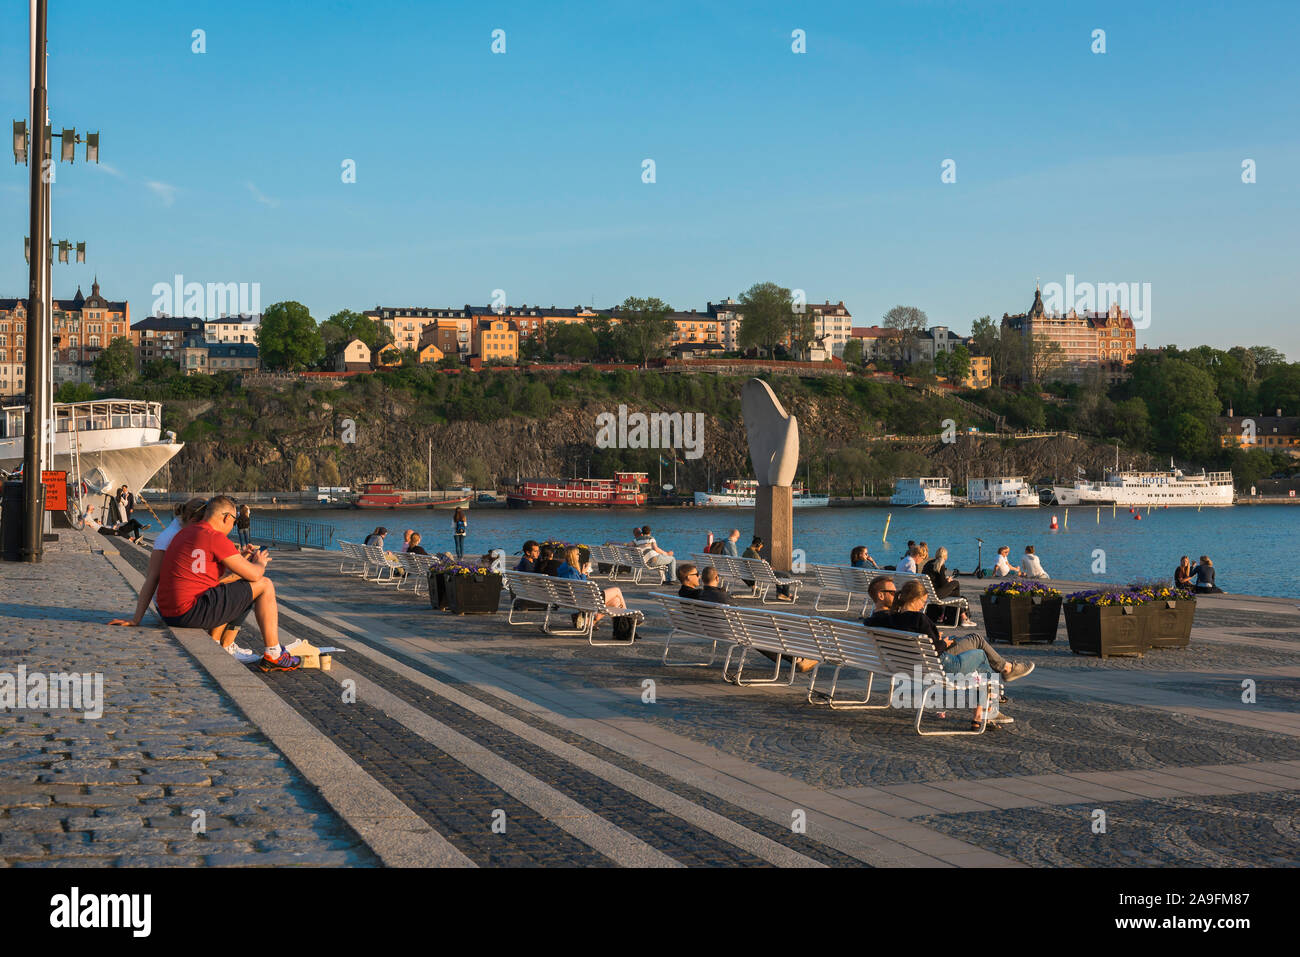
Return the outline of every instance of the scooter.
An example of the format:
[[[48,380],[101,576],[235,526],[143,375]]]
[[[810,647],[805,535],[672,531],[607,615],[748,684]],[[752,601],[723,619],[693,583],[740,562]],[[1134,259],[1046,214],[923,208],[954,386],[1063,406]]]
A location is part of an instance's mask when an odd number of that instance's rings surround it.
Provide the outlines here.
[[[977,567],[974,574],[977,579],[983,579],[985,574],[982,564],[982,546],[984,542],[982,538],[977,538]]]

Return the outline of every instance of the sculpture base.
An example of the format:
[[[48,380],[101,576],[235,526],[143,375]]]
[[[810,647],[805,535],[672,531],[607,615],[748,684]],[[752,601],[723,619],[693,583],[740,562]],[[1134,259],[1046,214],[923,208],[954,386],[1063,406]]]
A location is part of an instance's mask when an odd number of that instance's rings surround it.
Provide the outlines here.
[[[759,484],[757,491],[754,522],[754,533],[766,543],[762,553],[774,570],[791,573],[793,528],[792,513],[792,490],[790,486],[776,487]]]

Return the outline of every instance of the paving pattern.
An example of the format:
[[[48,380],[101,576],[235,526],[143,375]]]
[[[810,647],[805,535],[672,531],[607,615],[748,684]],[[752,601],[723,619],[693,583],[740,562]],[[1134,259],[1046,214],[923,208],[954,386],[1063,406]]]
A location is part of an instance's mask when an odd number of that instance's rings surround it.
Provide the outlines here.
[[[332,671],[259,676],[259,684],[280,698],[475,866],[806,866],[989,865],[1012,866],[1286,864],[1297,860],[1295,807],[1300,788],[1300,671],[1285,652],[1298,632],[1287,601],[1222,598],[1202,601],[1191,648],[1103,661],[1071,655],[1065,641],[1004,651],[1040,665],[1033,676],[1008,688],[1016,725],[974,738],[919,738],[906,711],[832,712],[805,704],[806,678],[795,689],[727,686],[714,668],[664,668],[659,660],[666,630],[647,586],[619,585],[648,618],[633,648],[591,648],[581,639],[548,637],[495,616],[453,616],[431,610],[426,597],[337,574],[337,556],[308,552],[277,555],[273,567],[286,635],[344,647]],[[321,808],[312,825],[336,844],[322,851],[368,863],[355,835]],[[129,578],[146,564],[146,553],[123,543],[114,563]],[[244,858],[284,854],[280,845],[247,842]],[[304,802],[314,798],[283,759],[270,750]],[[1256,703],[1241,701],[1243,677],[1255,682]],[[1092,832],[1098,809],[1106,813],[1107,832]],[[191,662],[193,685],[213,685]],[[793,610],[811,613],[812,588]],[[220,672],[247,673],[222,659]]]
[[[90,548],[62,542],[49,546],[42,565],[0,565],[0,671],[103,673],[103,716],[95,720],[71,710],[0,710],[0,865],[25,866],[65,863],[126,866],[263,865],[369,865],[375,858],[252,725],[226,701],[215,683],[159,627],[109,628],[103,623],[132,609],[135,592]],[[202,812],[203,831],[195,834],[196,811]]]

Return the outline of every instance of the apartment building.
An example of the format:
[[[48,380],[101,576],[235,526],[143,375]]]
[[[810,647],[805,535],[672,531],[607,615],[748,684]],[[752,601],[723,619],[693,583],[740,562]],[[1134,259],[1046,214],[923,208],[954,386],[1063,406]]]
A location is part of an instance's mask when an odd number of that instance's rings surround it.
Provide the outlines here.
[[[488,319],[481,319],[476,323],[473,353],[483,361],[492,360],[516,361],[518,357],[519,334],[510,319],[495,317]]]
[[[1062,350],[1063,366],[1055,372],[1056,377],[1073,382],[1082,382],[1088,370],[1100,369],[1111,383],[1127,379],[1127,370],[1136,355],[1136,333],[1131,317],[1116,304],[1112,304],[1106,312],[1078,313],[1073,309],[1064,314],[1046,311],[1040,289],[1036,287],[1034,301],[1026,313],[1013,315],[1005,314],[1002,318],[1002,333],[1011,332],[1055,342]]]
[[[845,345],[852,336],[852,317],[842,300],[834,305],[827,300],[822,304],[807,304],[806,308],[814,317],[814,338],[822,342],[822,347],[836,357],[842,357]]]
[[[93,283],[91,295],[86,297],[79,287],[72,300],[54,300],[51,307],[52,337],[52,374],[56,387],[68,381],[91,381],[94,358],[115,338],[130,337],[129,302],[105,300],[96,277]],[[25,391],[27,299],[0,299],[0,395],[14,395]]]

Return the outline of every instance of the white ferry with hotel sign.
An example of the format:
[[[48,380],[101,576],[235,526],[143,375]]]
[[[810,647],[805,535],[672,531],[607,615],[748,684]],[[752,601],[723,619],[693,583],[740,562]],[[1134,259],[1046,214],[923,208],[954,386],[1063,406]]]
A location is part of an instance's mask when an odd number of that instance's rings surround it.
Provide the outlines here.
[[[1217,472],[1186,475],[1180,470],[1172,468],[1167,472],[1110,472],[1104,481],[1079,481],[1070,487],[1053,486],[1053,494],[1057,505],[1178,506],[1231,506],[1235,502],[1232,472]]]
[[[695,492],[694,497],[694,505],[702,507],[755,507],[758,484],[756,480],[744,480],[732,479],[724,482],[721,490],[714,492]],[[792,504],[794,508],[828,506],[830,498],[826,495],[818,495],[806,492],[801,484],[797,483],[792,487]]]

